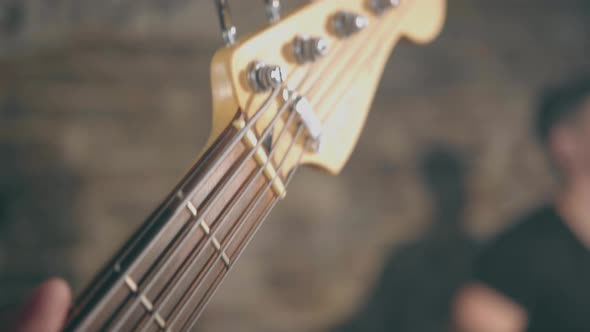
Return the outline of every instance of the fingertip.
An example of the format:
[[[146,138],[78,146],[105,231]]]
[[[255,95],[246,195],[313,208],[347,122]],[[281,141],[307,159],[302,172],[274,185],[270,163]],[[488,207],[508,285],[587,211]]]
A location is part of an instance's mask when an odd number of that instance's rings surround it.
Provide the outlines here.
[[[71,301],[71,291],[68,285],[63,279],[54,277],[49,279],[36,288],[25,305],[17,322],[16,331],[22,332],[35,331],[43,331],[56,332],[62,329]]]
[[[38,288],[39,292],[45,297],[51,299],[51,303],[58,306],[63,307],[69,308],[72,299],[71,290],[69,286],[65,280],[61,278],[57,277],[52,277],[46,281]]]

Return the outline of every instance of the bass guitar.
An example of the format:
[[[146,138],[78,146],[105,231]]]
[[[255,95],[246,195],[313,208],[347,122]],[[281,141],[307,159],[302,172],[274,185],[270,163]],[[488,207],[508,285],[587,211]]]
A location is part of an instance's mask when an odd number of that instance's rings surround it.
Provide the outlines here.
[[[256,33],[239,39],[232,23],[228,0],[216,0],[225,46],[217,51],[211,62],[211,83],[213,107],[213,123],[210,138],[198,160],[145,222],[81,295],[71,312],[65,331],[182,331],[191,330],[210,299],[276,203],[286,197],[288,186],[299,167],[309,165],[336,175],[341,170],[352,152],[367,116],[383,70],[391,50],[403,36],[419,44],[430,41],[440,32],[445,16],[445,0],[314,0],[281,19],[278,1],[264,1],[270,24]]]

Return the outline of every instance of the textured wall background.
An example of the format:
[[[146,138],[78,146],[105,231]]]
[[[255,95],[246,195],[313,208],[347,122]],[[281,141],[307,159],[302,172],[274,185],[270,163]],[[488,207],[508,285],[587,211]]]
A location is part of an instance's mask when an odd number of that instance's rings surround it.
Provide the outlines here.
[[[436,42],[425,47],[402,43],[397,47],[387,68],[365,131],[354,156],[340,177],[331,178],[307,169],[298,174],[286,200],[277,207],[206,311],[200,326],[203,331],[275,331],[376,330],[379,324],[403,331],[442,331],[446,304],[454,286],[468,274],[469,261],[480,242],[506,226],[514,216],[544,200],[551,193],[551,181],[543,157],[530,134],[533,101],[540,87],[590,69],[590,5],[587,0],[511,0],[481,1],[451,0],[446,30]],[[208,68],[210,56],[220,44],[211,1],[167,0],[92,1],[88,0],[0,0],[0,305],[6,309],[16,304],[33,285],[49,275],[64,275],[78,292],[98,268],[123,242],[189,166],[206,140],[211,117]],[[241,29],[251,31],[264,23],[261,1],[233,1]]]

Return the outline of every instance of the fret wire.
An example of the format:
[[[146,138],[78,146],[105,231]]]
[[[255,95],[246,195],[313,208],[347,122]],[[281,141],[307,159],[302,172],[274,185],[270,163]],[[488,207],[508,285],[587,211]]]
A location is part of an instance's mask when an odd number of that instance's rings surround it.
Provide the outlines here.
[[[241,199],[244,193],[254,184],[255,180],[259,178],[267,164],[270,163],[272,158],[277,150],[278,144],[282,139],[286,133],[288,128],[295,117],[295,112],[291,112],[288,117],[283,127],[279,133],[276,140],[268,154],[267,162],[263,165],[259,166],[257,173],[250,177],[247,183],[244,184],[244,188],[237,193],[238,197],[237,200]],[[218,231],[226,220],[228,214],[232,211],[236,204],[234,204],[224,211],[218,219],[220,219],[216,227],[218,227],[212,232],[212,236],[216,236]],[[198,259],[201,252],[197,252],[195,257],[189,257],[192,261],[189,266],[182,269],[185,271]],[[162,303],[165,303],[174,289],[172,285],[172,289],[168,291],[168,294],[164,296]],[[280,164],[281,166],[286,157],[288,152],[287,151]],[[208,245],[210,239],[208,239],[204,245]],[[192,252],[191,256],[195,254]],[[256,147],[252,150],[255,151]],[[295,139],[291,142],[295,142]],[[182,278],[182,275],[178,276]]]
[[[241,221],[238,225],[238,229],[234,232],[224,245],[225,250],[233,241],[241,228],[252,214],[254,211],[256,206],[261,202],[264,195],[271,187],[274,180],[268,182],[265,187],[261,188],[258,193],[255,201],[249,204],[248,209],[245,216],[241,217]],[[304,127],[301,123],[289,145],[284,156],[277,167],[277,173],[274,177],[278,177],[288,155],[292,150],[295,143],[303,131]],[[246,239],[251,239],[259,227],[264,219],[271,209],[268,209],[264,216],[254,225],[254,232],[248,232],[245,236]],[[177,313],[176,317],[172,316],[168,319],[170,325],[173,325],[182,315],[183,309],[186,309],[186,306],[182,306],[180,312]],[[197,319],[200,314],[201,310],[205,306],[198,305],[189,316],[190,317],[197,316],[193,319]],[[207,290],[208,297],[204,298],[206,304],[216,287],[213,285],[212,290]],[[236,257],[231,259],[233,263],[240,256],[240,250],[245,248],[245,244],[242,248],[238,249]],[[211,266],[206,272],[202,280],[205,280],[207,276],[213,269]],[[290,181],[294,172],[292,171],[285,182],[286,186]],[[302,149],[296,165],[299,164],[304,151],[304,149]],[[221,278],[227,274],[233,265],[232,263],[229,269],[225,271]],[[278,197],[277,195],[271,204],[277,203]],[[189,302],[190,298],[189,296],[183,303]],[[215,285],[219,283],[214,283]],[[198,287],[202,285],[197,285]]]
[[[212,200],[203,211],[198,212],[197,220],[183,236],[176,240],[176,244],[172,244],[171,252],[167,252],[162,255],[170,257],[174,255],[179,247],[185,243],[186,239],[190,237],[198,227],[199,221],[205,215],[209,212],[211,207],[215,205],[223,195],[227,188],[227,184],[233,181],[251,158],[261,146],[264,140],[271,135],[275,125],[286,110],[288,110],[293,100],[288,100],[276,113],[268,126],[263,132],[257,144],[242,160],[232,175],[222,183],[218,184],[219,189],[215,192]],[[167,259],[153,277],[152,276],[142,292],[147,292],[153,287],[161,274],[166,268],[171,260]],[[118,329],[129,317],[138,304],[137,298],[135,299],[129,310],[117,321],[113,329]],[[215,236],[215,231],[208,237],[205,245],[208,245]],[[184,270],[185,263],[184,261],[179,269]],[[192,252],[187,258],[190,259]],[[248,128],[248,123],[244,128]]]

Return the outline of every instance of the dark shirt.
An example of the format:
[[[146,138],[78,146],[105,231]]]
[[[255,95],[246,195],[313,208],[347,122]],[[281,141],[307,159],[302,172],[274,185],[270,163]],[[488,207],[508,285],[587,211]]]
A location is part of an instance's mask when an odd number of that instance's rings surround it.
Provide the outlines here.
[[[475,265],[475,275],[477,280],[495,289],[522,306],[529,312],[529,326],[527,331],[534,332],[545,331],[590,332],[590,251],[572,232],[553,208],[547,207],[536,211],[494,240],[478,259]]]

